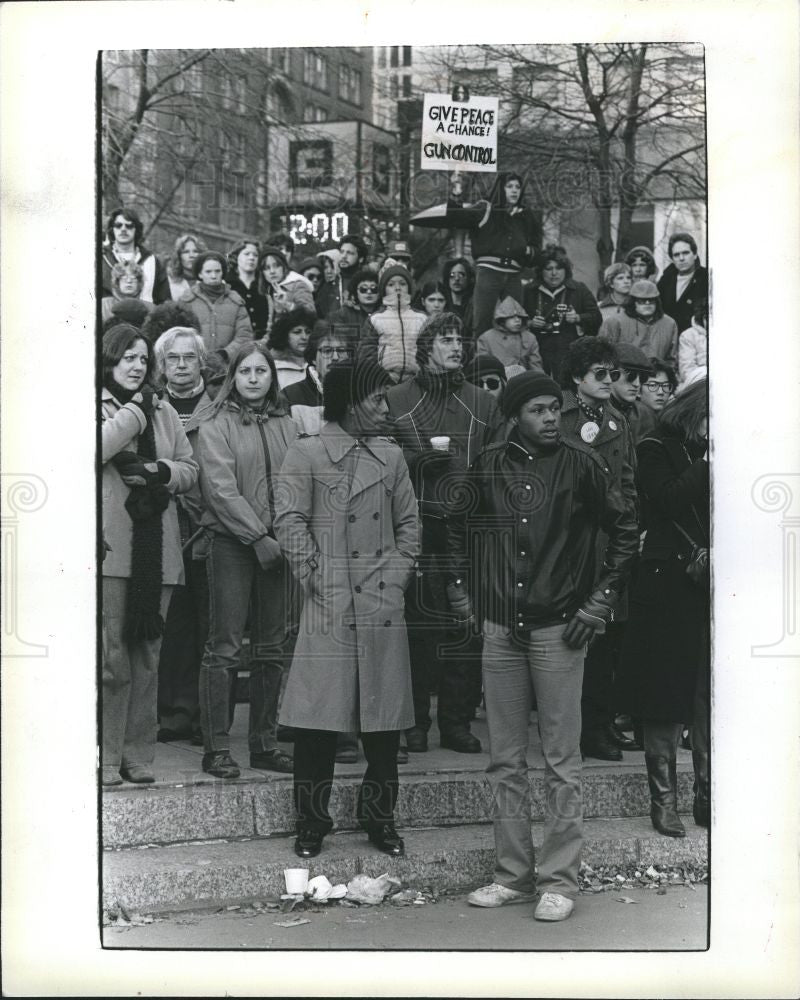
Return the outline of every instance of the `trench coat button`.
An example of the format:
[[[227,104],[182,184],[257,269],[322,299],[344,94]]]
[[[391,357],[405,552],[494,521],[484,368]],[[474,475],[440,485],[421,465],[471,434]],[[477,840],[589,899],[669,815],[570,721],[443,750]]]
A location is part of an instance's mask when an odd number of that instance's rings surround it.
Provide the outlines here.
[[[356,516],[351,514],[350,516],[349,514],[348,521],[351,523],[356,521]]]
[[[353,558],[357,558],[359,557],[359,553],[358,551],[354,551],[351,553],[351,557]]]
[[[376,512],[373,513],[373,519],[378,520],[380,516],[380,513],[376,511]]]
[[[355,623],[351,623],[348,628],[352,631],[356,631],[356,627]]]
[[[383,553],[382,549],[378,549],[375,554],[376,554],[377,557],[381,557]]]
[[[360,585],[356,585],[354,588],[355,593],[359,594],[362,592],[362,588]]]
[[[378,588],[381,590],[385,589],[386,585],[384,581],[380,581],[378,584]]]
[[[391,620],[387,620],[384,622],[384,626],[387,627],[391,626],[392,623]]]

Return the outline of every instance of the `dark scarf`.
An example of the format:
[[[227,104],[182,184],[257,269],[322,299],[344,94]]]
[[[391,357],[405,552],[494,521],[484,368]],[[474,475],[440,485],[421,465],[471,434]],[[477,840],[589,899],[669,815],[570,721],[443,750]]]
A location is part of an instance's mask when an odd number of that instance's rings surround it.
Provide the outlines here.
[[[596,422],[598,426],[602,426],[604,409],[602,404],[596,407],[592,406],[586,402],[576,392],[576,400],[579,409],[587,419]]]
[[[131,486],[125,506],[133,523],[131,551],[131,573],[127,592],[125,622],[123,628],[123,637],[130,642],[155,639],[163,635],[164,623],[160,611],[163,559],[163,536],[162,513],[168,505],[170,498],[169,490],[161,482],[145,486]],[[155,432],[152,417],[148,415],[145,431],[139,435],[137,453],[143,462],[156,462]],[[104,387],[123,404],[129,402],[136,393],[122,388],[110,376],[104,380]]]

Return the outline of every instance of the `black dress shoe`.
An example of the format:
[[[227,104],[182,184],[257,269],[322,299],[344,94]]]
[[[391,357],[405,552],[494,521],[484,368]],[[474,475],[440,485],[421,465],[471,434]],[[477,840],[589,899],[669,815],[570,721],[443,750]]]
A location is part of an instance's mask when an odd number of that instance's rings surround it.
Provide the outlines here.
[[[607,734],[610,742],[619,749],[626,751],[642,750],[643,746],[634,738],[629,736],[612,722],[607,729]]]
[[[368,832],[368,838],[379,850],[388,855],[394,857],[399,857],[404,855],[404,842],[397,832],[393,824],[388,823],[370,828]]]
[[[310,828],[304,828],[299,831],[294,844],[294,850],[296,855],[301,858],[309,858],[316,857],[320,853],[324,837],[324,833],[316,829]]]
[[[623,760],[622,751],[612,743],[608,735],[603,730],[594,730],[581,740],[581,752],[583,756],[602,760],[618,762]]]
[[[409,752],[426,752],[428,749],[428,744],[427,733],[421,728],[415,727],[406,731],[407,748]]]
[[[440,747],[450,749],[462,753],[480,753],[482,748],[479,740],[468,731],[459,731],[448,734],[442,734],[440,737]]]

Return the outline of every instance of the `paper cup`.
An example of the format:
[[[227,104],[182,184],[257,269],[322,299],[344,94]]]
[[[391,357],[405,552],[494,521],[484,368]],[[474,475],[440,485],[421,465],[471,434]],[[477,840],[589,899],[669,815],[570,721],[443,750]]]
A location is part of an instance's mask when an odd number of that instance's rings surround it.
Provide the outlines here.
[[[308,869],[300,868],[284,869],[284,874],[287,893],[297,895],[305,893],[308,885]]]
[[[431,446],[434,450],[445,451],[449,451],[450,443],[450,437],[446,436],[435,436],[430,439]]]

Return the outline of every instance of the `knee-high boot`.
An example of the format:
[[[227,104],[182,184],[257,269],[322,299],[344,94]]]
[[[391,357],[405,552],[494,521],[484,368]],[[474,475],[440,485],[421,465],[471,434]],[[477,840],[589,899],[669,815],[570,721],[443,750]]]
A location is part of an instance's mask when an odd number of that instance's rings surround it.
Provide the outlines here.
[[[709,761],[708,754],[700,750],[693,750],[694,783],[693,817],[696,824],[703,827],[709,827],[710,823],[709,771]]]
[[[677,810],[677,790],[676,747],[679,734],[679,727],[655,723],[645,721],[644,726],[645,755],[651,799],[651,820],[654,827],[661,834],[673,837],[685,837],[686,832]]]

